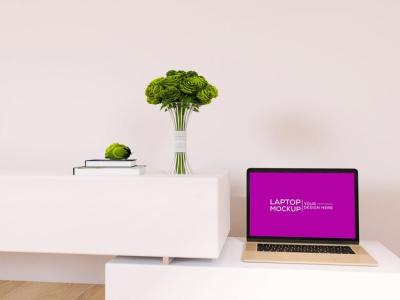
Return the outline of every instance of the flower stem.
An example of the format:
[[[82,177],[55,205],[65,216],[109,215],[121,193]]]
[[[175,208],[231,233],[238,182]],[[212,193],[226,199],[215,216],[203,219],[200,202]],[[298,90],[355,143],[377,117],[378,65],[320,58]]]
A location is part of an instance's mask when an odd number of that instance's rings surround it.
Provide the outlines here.
[[[186,132],[187,122],[188,118],[193,107],[186,107],[182,105],[176,105],[169,108],[170,112],[174,125],[175,131]],[[175,152],[175,163],[173,169],[175,174],[186,174],[191,173],[187,164],[187,158],[185,150],[179,148],[179,152]]]

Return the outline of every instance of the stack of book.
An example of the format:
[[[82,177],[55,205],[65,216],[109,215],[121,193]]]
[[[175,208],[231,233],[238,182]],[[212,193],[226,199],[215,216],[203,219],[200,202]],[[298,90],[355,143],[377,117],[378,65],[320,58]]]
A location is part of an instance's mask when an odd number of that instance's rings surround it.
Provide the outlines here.
[[[109,159],[93,159],[85,161],[85,165],[80,167],[73,167],[73,175],[86,176],[123,176],[127,176],[138,175],[143,174],[145,170],[145,165],[136,165],[136,159],[111,160]]]

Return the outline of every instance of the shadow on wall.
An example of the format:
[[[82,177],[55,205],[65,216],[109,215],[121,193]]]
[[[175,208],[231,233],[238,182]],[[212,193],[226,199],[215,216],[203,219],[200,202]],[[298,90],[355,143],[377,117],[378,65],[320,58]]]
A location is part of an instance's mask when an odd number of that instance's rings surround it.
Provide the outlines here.
[[[360,233],[361,239],[372,239],[380,241],[397,255],[400,256],[400,224],[399,220],[400,212],[400,187],[377,185],[368,185],[364,188],[361,188],[360,195]]]
[[[231,199],[231,210],[230,215],[231,225],[230,236],[232,236],[241,237],[246,236],[246,197],[240,197],[232,196]]]
[[[360,212],[360,234],[361,240],[376,240],[382,243],[397,255],[400,256],[400,228],[398,219],[400,215],[400,188],[384,188],[371,185],[361,189],[359,202]],[[230,236],[246,236],[246,197],[241,197],[233,196],[231,199],[231,227]]]

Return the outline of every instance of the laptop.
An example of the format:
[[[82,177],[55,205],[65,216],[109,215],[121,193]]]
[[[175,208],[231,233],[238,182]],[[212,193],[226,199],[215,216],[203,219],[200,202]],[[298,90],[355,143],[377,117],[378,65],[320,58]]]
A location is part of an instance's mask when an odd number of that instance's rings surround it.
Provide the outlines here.
[[[249,168],[247,172],[247,241],[242,259],[247,262],[301,263],[310,264],[326,264],[372,266],[378,266],[377,261],[364,249],[359,244],[358,180],[358,173],[356,169],[293,169],[271,168]]]

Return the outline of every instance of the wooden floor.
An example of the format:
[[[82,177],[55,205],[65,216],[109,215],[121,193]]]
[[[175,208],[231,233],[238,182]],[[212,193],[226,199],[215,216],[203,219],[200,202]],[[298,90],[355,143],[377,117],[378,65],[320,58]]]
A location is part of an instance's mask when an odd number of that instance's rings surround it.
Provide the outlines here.
[[[104,300],[104,285],[84,284],[55,283],[39,282],[14,281],[0,281],[0,300],[75,300]]]

